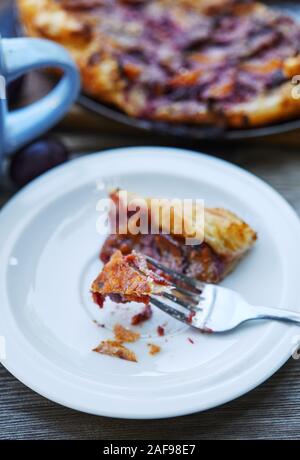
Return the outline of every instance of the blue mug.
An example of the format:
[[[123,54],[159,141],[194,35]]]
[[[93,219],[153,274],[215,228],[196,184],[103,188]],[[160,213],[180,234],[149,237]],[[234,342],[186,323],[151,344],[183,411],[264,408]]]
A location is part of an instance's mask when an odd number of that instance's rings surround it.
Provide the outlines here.
[[[74,62],[68,53],[63,47],[47,40],[31,38],[12,38],[10,39],[0,39],[0,166],[5,154],[10,154],[16,150],[48,130],[61,118],[76,99],[80,89],[80,79],[78,71]],[[63,76],[55,87],[46,96],[26,107],[12,111],[8,111],[6,96],[6,85],[32,69],[57,68],[63,71]]]

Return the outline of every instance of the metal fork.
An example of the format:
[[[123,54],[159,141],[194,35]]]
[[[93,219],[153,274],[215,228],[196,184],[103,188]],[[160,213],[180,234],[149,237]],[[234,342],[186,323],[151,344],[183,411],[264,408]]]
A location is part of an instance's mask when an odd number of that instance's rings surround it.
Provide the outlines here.
[[[223,332],[228,331],[247,321],[253,320],[264,319],[286,321],[300,324],[300,313],[283,309],[267,307],[258,307],[250,305],[241,295],[230,289],[211,284],[207,284],[181,274],[167,267],[150,257],[146,257],[147,261],[152,265],[157,268],[170,279],[171,284],[171,288],[170,292],[165,292],[159,296],[150,296],[150,303],[157,307],[174,318],[204,332]],[[161,300],[161,295],[170,302],[166,303]]]

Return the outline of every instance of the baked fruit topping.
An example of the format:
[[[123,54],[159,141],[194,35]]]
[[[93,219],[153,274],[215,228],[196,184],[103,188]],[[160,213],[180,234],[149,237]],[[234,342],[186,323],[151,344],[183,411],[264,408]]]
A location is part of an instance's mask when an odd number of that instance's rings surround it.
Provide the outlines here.
[[[171,223],[171,233],[165,233],[165,220],[161,219],[156,225],[159,229],[159,234],[133,234],[124,230],[123,221],[121,231],[117,228],[115,233],[108,236],[100,252],[100,259],[106,264],[115,252],[119,251],[124,255],[130,255],[132,251],[152,257],[163,264],[179,272],[195,278],[201,281],[216,283],[220,281],[230,272],[253,245],[257,237],[253,229],[236,215],[228,210],[217,208],[204,208],[204,237],[201,243],[193,245],[186,245],[187,234],[183,230],[182,234],[175,233],[175,224]],[[113,190],[110,195],[112,202],[117,210],[117,221],[119,214],[124,215],[125,204],[123,200],[124,195],[121,190]],[[183,229],[191,229],[196,231],[198,225],[202,225],[202,222],[198,222],[196,213],[190,213],[188,222],[184,222]],[[164,211],[170,204],[168,200],[161,200],[160,216],[164,216]],[[128,203],[139,198],[136,194],[127,192]],[[149,210],[151,206],[151,199],[147,198],[145,202]],[[132,212],[126,212],[125,219],[132,217]],[[175,221],[176,212],[169,214]],[[149,228],[151,225],[151,217],[149,213]],[[119,260],[119,255],[113,260]]]
[[[300,26],[295,19],[256,1],[247,0],[18,0],[21,20],[27,34],[55,40],[66,47],[76,60],[81,71],[84,91],[100,101],[114,105],[131,116],[169,122],[212,124],[233,127],[260,126],[300,115],[300,102],[290,94],[292,89],[291,77],[300,73]]]

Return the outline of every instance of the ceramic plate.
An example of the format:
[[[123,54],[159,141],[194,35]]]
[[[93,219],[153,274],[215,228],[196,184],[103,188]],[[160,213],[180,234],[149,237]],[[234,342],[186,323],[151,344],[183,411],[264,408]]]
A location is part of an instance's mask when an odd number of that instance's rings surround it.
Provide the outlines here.
[[[156,418],[180,415],[208,409],[231,400],[249,391],[274,373],[290,357],[299,329],[295,326],[270,322],[253,322],[227,334],[201,334],[155,310],[152,319],[139,328],[143,338],[131,346],[138,356],[138,364],[100,355],[91,351],[102,339],[112,337],[111,327],[117,322],[127,325],[133,313],[142,307],[132,304],[100,310],[91,300],[88,286],[101,268],[98,254],[105,236],[99,230],[99,200],[104,197],[108,186],[117,185],[145,195],[204,199],[206,204],[226,207],[236,212],[257,230],[259,238],[255,247],[223,284],[240,291],[252,304],[300,308],[298,271],[300,239],[300,226],[297,216],[287,203],[265,183],[239,168],[223,161],[200,154],[176,149],[139,147],[120,149],[87,156],[61,166],[37,179],[15,196],[0,213],[0,320],[1,352],[4,366],[23,383],[47,398],[74,409],[105,416],[128,418]],[[161,345],[162,351],[153,357],[149,355],[147,346],[149,342]],[[165,324],[166,335],[158,338],[155,327]]]

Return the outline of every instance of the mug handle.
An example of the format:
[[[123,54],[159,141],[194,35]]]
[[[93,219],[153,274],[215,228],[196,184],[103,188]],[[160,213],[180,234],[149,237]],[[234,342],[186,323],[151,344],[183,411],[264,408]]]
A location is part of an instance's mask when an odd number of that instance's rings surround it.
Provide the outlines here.
[[[26,107],[9,112],[6,105],[3,112],[5,153],[11,153],[40,135],[52,127],[61,118],[76,99],[79,93],[80,87],[80,80],[79,73],[73,60],[67,51],[61,46],[47,40],[31,38],[17,38],[13,39],[2,39],[2,61],[4,68],[4,76],[8,82],[12,81],[31,70],[45,68],[58,68],[65,73],[55,87],[48,94],[38,101]]]

